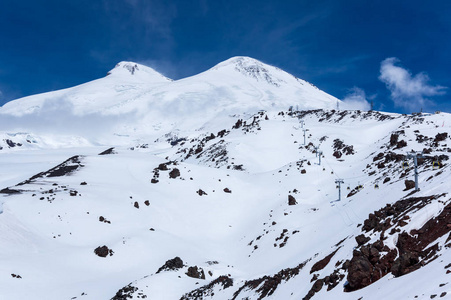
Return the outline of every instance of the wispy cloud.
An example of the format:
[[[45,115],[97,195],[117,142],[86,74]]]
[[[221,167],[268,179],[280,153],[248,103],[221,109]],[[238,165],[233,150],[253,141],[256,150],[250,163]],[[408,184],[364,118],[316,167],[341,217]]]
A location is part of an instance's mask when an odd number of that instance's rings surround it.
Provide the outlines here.
[[[138,60],[138,64],[139,63],[152,68],[158,72],[171,79],[178,78],[179,76],[179,70],[178,66],[171,61],[162,59],[158,60],[150,59],[146,59],[144,60]]]
[[[371,106],[368,100],[372,100],[376,96],[372,96],[368,97],[363,89],[357,87],[353,87],[342,101],[341,108],[347,110],[370,110]]]
[[[400,62],[398,58],[392,57],[386,59],[381,62],[380,74],[379,79],[386,84],[391,93],[391,98],[394,102],[395,106],[413,110],[418,110],[426,106],[434,104],[430,97],[441,95],[445,94],[446,87],[438,85],[433,85],[429,84],[430,79],[426,73],[422,72],[413,76],[410,71],[402,67],[395,65]]]
[[[119,49],[128,48],[129,57],[123,59],[135,59],[138,57],[145,57],[154,56],[163,57],[172,51],[175,44],[175,40],[171,26],[178,13],[176,5],[163,0],[135,0],[113,1],[103,0],[103,6],[104,12],[109,18],[110,29],[114,37],[110,43]]]

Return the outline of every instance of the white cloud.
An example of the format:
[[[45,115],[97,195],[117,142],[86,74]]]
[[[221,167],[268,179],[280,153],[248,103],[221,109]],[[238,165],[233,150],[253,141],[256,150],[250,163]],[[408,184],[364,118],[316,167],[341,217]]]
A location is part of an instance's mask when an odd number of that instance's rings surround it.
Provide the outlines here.
[[[370,110],[371,106],[367,99],[368,99],[367,95],[363,89],[357,87],[353,87],[343,100],[340,106],[341,109],[350,110]],[[375,97],[373,96],[374,97],[370,97],[370,100]]]
[[[386,59],[381,62],[380,74],[379,79],[386,84],[391,93],[391,97],[394,102],[395,106],[413,110],[418,110],[425,107],[425,106],[433,103],[428,97],[436,96],[445,94],[446,87],[440,86],[439,85],[433,86],[429,84],[430,79],[429,79],[428,75],[422,72],[413,76],[408,70],[396,65],[394,65],[400,61],[396,58],[392,57]]]
[[[74,113],[74,108],[70,102],[57,98],[59,99],[49,99],[44,102],[41,109],[35,113],[18,116],[0,113],[0,127],[2,131],[14,133],[17,132],[24,132],[38,134],[63,135],[82,136],[92,141],[97,141],[105,136],[111,136],[115,133],[120,131],[126,125],[133,122],[137,117],[135,112],[131,112],[123,116],[111,115],[105,115],[101,113],[94,113],[83,115],[78,115]]]

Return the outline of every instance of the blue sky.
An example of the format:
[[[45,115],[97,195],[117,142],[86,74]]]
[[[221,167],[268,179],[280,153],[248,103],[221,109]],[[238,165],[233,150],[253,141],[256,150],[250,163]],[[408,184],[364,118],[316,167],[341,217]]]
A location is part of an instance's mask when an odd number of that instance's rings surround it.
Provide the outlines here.
[[[296,1],[194,0],[167,1],[161,0],[0,0],[0,105],[23,96],[69,87],[102,77],[120,61],[129,60],[150,66],[170,78],[177,79],[197,74],[232,56],[249,56],[278,67],[315,85],[338,98],[351,101],[374,102],[374,109],[405,113],[440,110],[451,112],[451,17],[451,1],[353,0],[300,0]]]

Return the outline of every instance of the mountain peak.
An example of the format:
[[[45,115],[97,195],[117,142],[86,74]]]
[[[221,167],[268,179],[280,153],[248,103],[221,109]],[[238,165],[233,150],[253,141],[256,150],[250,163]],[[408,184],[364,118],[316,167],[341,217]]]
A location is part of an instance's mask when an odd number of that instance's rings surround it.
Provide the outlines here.
[[[250,57],[244,56],[237,56],[228,59],[218,64],[212,68],[216,70],[219,69],[226,67],[233,67],[238,71],[249,69],[252,69],[256,71],[260,71],[267,72],[267,67],[269,66],[256,59]]]
[[[129,77],[130,76],[137,77],[144,80],[150,80],[151,82],[166,81],[171,81],[173,80],[166,77],[152,68],[144,65],[133,62],[127,61],[121,61],[111,70],[107,74],[107,76],[113,75],[114,76],[125,76]]]
[[[237,56],[226,60],[218,64],[211,69],[214,70],[224,70],[238,72],[247,77],[252,78],[260,82],[265,82],[271,85],[278,87],[286,82],[283,75],[277,73],[285,72],[275,67],[266,64],[256,59],[250,57],[244,56]]]

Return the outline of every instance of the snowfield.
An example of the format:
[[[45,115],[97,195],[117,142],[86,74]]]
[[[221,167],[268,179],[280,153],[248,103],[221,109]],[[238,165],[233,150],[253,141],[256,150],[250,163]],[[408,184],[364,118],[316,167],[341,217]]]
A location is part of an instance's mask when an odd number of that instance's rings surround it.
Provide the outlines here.
[[[0,134],[0,273],[0,299],[416,299],[447,298],[450,294],[451,181],[449,164],[451,116],[447,114],[402,115],[372,111],[334,110],[339,100],[278,69],[247,57],[237,57],[226,61],[199,75],[176,81],[169,80],[148,67],[123,61],[106,77],[74,88],[19,99],[0,107],[3,128]],[[413,151],[424,154],[418,161],[419,192],[412,186],[414,175],[413,161],[405,156]]]

